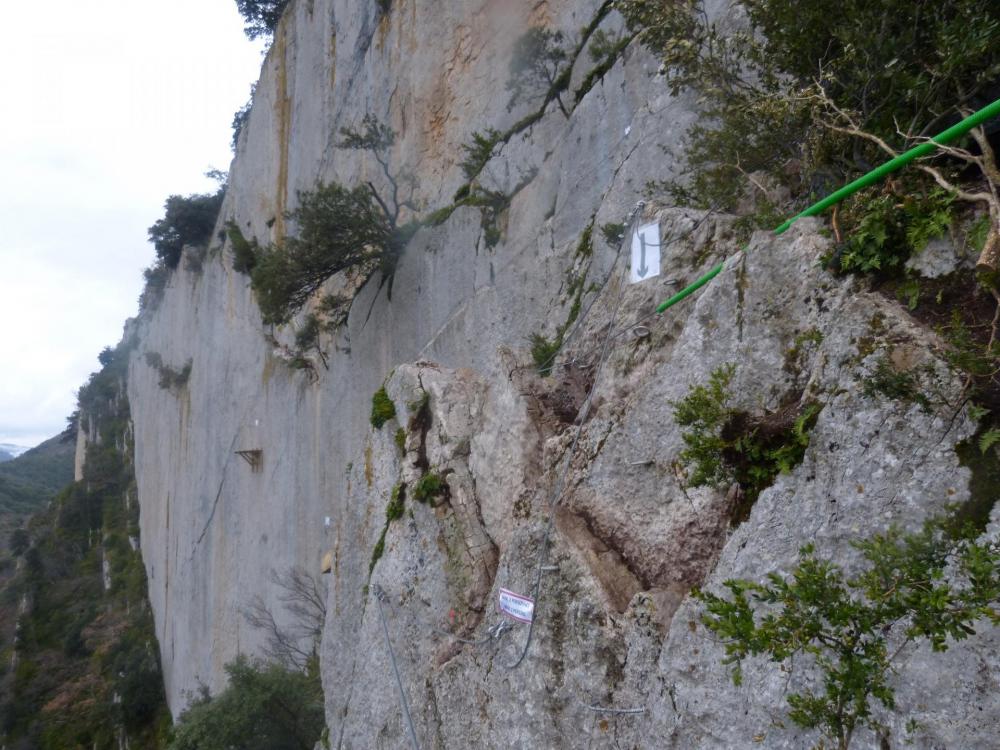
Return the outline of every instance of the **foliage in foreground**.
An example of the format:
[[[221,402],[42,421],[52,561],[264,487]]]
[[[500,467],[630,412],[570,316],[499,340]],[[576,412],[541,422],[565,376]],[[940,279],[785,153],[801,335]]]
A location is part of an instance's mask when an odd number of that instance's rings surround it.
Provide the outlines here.
[[[836,564],[817,556],[811,544],[802,548],[798,564],[789,575],[769,574],[765,584],[744,580],[726,580],[727,596],[700,591],[695,594],[706,606],[701,621],[725,643],[725,664],[733,664],[732,679],[740,685],[742,659],[760,655],[794,670],[802,686],[787,694],[790,719],[799,726],[818,730],[840,750],[847,750],[858,728],[883,729],[875,714],[876,702],[889,711],[895,710],[892,664],[909,644],[927,642],[935,652],[946,651],[950,644],[975,634],[974,624],[983,619],[1000,624],[1000,550],[996,543],[979,542],[972,528],[957,530],[953,522],[934,518],[918,533],[905,535],[895,528],[855,544],[867,565],[859,575],[848,578]]]
[[[325,726],[324,705],[317,660],[313,659],[305,672],[252,660],[242,655],[225,666],[229,681],[228,687],[216,696],[209,696],[206,691],[180,717],[169,750],[230,750],[234,748],[267,748],[271,750],[311,750],[320,739]]]

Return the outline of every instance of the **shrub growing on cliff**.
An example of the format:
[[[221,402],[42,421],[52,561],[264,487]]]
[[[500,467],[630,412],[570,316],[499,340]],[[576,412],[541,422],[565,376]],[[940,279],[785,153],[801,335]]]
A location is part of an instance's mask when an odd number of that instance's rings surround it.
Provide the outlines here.
[[[413,499],[419,502],[427,504],[435,505],[435,499],[444,494],[447,490],[447,485],[444,476],[435,472],[429,472],[421,476],[414,485],[412,491],[412,495]]]
[[[398,225],[401,208],[414,208],[408,201],[400,198],[398,181],[389,166],[389,150],[395,139],[395,132],[372,115],[365,115],[360,131],[342,127],[339,148],[371,152],[382,171],[389,189],[384,198],[372,182],[352,188],[333,183],[320,183],[311,191],[299,191],[299,207],[285,215],[297,229],[297,233],[264,250],[254,249],[251,279],[265,324],[285,324],[293,317],[329,278],[340,272],[347,272],[352,282],[362,284],[376,272],[382,272],[382,283],[389,283],[389,295],[396,263],[404,247],[420,225],[415,222]],[[345,321],[354,294],[328,297],[316,310],[326,318],[325,327],[334,327]]]
[[[239,142],[240,135],[249,118],[252,107],[256,87],[256,83],[251,85],[250,94],[246,103],[234,113],[231,126],[232,132],[231,148],[235,152]]]
[[[256,264],[260,252],[260,248],[256,240],[247,240],[238,226],[231,220],[226,223],[226,233],[231,245],[233,256],[232,266],[235,271],[247,274],[251,274]]]
[[[379,429],[387,422],[396,416],[396,411],[393,402],[388,396],[384,385],[373,394],[370,421],[372,425],[375,429]]]
[[[331,276],[342,271],[353,270],[365,276],[390,261],[393,229],[388,218],[368,187],[347,188],[335,183],[318,185],[313,191],[299,192],[299,206],[287,215],[298,227],[298,235],[287,237],[280,243],[258,254],[250,277],[265,324],[285,324]]]
[[[263,36],[268,36],[272,34],[281,18],[289,0],[236,0],[237,9],[246,22],[245,33],[251,41]]]
[[[779,473],[789,472],[802,461],[809,442],[808,432],[814,424],[821,408],[819,404],[795,405],[759,416],[735,408],[730,405],[729,385],[735,372],[735,365],[725,365],[712,372],[708,384],[693,387],[685,398],[672,403],[676,424],[687,429],[681,434],[686,447],[678,458],[692,470],[688,480],[689,486],[728,486],[737,484],[742,498],[733,511],[733,522],[739,522],[745,519],[760,493],[772,484]]]
[[[165,215],[148,229],[148,235],[155,248],[158,260],[171,270],[175,269],[179,263],[184,245],[204,245],[210,240],[217,216],[226,191],[222,188],[214,194],[196,194],[187,196],[171,195],[164,204]]]
[[[465,157],[459,165],[468,181],[474,180],[493,156],[494,151],[503,138],[503,133],[493,128],[488,128],[483,132],[472,132],[471,143],[463,144],[461,148],[465,153]],[[429,222],[434,223],[433,219]]]
[[[787,576],[772,572],[765,583],[731,579],[723,583],[729,594],[721,596],[702,591],[695,594],[706,606],[701,621],[723,642],[734,683],[741,684],[743,659],[763,655],[787,671],[807,670],[819,679],[801,680],[787,696],[792,721],[803,728],[817,729],[840,750],[847,750],[859,728],[883,729],[872,714],[876,699],[885,709],[894,710],[893,660],[911,643],[927,642],[935,652],[945,651],[951,643],[975,634],[974,624],[984,619],[1000,624],[1000,551],[995,543],[978,542],[972,529],[958,531],[953,522],[937,519],[927,523],[921,533],[905,535],[894,529],[855,544],[868,566],[858,575],[849,579],[835,563],[817,557],[811,544],[801,549],[799,563]]]
[[[267,748],[271,750],[311,750],[319,740],[325,726],[323,694],[315,659],[306,673],[250,660],[242,655],[225,666],[230,685],[214,698],[205,694],[181,715],[169,750],[229,750],[233,748]]]
[[[277,598],[283,606],[286,616],[276,618],[271,607],[258,595],[243,611],[244,618],[250,626],[262,633],[266,640],[262,651],[268,659],[288,669],[307,671],[310,665],[317,657],[318,648],[326,616],[325,591],[317,579],[303,568],[293,567],[283,574],[271,570],[270,579],[278,591]]]
[[[161,355],[153,351],[145,353],[145,361],[152,368],[157,371],[159,378],[158,384],[161,389],[176,392],[183,388],[189,380],[194,360],[189,359],[181,369],[174,368],[164,363]]]

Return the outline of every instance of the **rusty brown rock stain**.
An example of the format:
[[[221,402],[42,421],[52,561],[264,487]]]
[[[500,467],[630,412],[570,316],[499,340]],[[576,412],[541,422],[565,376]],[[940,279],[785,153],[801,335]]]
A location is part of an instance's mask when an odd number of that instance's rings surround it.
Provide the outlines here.
[[[373,482],[372,446],[370,442],[366,445],[365,452],[365,457],[364,474],[368,488],[372,487]]]
[[[275,222],[272,230],[274,239],[285,237],[284,214],[287,208],[289,148],[291,125],[291,100],[288,89],[287,52],[287,32],[285,24],[281,24],[275,34],[272,50],[277,66],[277,97],[275,101],[275,115],[278,129],[279,163],[275,195],[276,201],[276,211]]]
[[[612,607],[619,613],[623,613],[634,595],[644,588],[643,584],[629,568],[619,552],[598,536],[587,517],[557,506],[555,520],[558,531],[572,542],[575,547],[581,552],[592,574],[600,584]]]
[[[336,56],[337,50],[337,39],[335,34],[330,35],[330,45],[328,55],[330,72],[329,73],[329,84],[331,91],[334,90],[336,84],[337,64]]]

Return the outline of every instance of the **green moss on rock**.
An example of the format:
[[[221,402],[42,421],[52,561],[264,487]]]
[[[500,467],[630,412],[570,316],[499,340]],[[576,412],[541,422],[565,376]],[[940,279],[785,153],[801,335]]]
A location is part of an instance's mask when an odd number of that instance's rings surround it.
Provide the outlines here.
[[[372,407],[370,420],[372,425],[375,429],[379,429],[387,422],[395,417],[396,413],[394,405],[392,401],[388,396],[384,385],[372,395]]]

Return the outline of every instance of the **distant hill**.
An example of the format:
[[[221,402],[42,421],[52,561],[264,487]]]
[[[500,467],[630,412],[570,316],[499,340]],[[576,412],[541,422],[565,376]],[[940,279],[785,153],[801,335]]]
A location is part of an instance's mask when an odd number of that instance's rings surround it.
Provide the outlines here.
[[[72,481],[75,446],[72,441],[64,442],[57,436],[18,456],[0,463],[0,513],[29,513],[39,508],[59,490]]]
[[[6,462],[11,460],[15,457],[12,454],[6,451],[2,448],[0,448],[0,463]]]
[[[4,455],[9,456],[8,460],[15,458],[26,452],[30,449],[20,445],[7,443],[0,443],[0,455]]]

